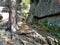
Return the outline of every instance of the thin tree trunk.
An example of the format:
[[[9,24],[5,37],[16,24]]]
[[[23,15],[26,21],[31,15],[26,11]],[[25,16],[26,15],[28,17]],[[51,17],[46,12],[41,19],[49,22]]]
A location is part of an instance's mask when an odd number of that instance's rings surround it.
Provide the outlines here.
[[[15,32],[16,30],[16,0],[11,0],[10,11],[9,17],[9,21],[10,25],[9,23],[10,27],[11,32]]]

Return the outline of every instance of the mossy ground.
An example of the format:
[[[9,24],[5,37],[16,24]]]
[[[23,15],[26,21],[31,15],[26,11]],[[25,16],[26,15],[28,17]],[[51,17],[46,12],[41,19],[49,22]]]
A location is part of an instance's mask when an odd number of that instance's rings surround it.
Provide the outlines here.
[[[46,31],[51,33],[51,34],[56,36],[60,38],[60,26],[58,30],[55,30],[54,25],[53,24],[49,25],[47,24],[47,20],[43,21],[39,21],[35,19],[33,19],[32,23],[35,24],[39,25],[39,26],[44,28],[45,31],[46,29]]]

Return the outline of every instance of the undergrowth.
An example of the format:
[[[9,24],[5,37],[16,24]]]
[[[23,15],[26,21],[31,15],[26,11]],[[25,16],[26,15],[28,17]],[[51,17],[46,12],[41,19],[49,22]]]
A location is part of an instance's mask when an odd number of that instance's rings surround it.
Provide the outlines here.
[[[32,22],[32,24],[36,24],[44,28],[45,31],[46,29],[46,31],[51,33],[51,34],[59,37],[60,39],[60,26],[58,30],[55,30],[54,24],[48,24],[50,25],[46,24],[49,22],[46,20],[42,21],[35,19],[33,19]]]

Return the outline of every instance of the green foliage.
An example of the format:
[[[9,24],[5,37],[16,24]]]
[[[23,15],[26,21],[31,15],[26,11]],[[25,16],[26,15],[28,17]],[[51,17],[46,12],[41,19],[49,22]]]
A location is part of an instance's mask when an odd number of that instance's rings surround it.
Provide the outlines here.
[[[23,2],[22,9],[26,9],[25,10],[29,7],[24,3]]]
[[[24,21],[27,21],[28,17],[28,13],[27,12],[24,16]]]
[[[39,21],[35,19],[33,19],[32,23],[35,24],[37,24],[44,28],[45,30],[50,32],[51,34],[56,35],[59,37],[60,37],[60,29],[56,31],[53,24],[49,25],[47,23],[49,22],[47,20],[41,21]]]
[[[30,0],[24,0],[25,3],[29,4],[30,2]]]
[[[56,45],[55,42],[51,42],[53,43],[50,45]]]
[[[38,24],[38,21],[35,19],[33,19],[32,22],[32,24]]]
[[[5,6],[10,7],[11,2],[8,0],[6,0],[5,5]]]
[[[22,15],[24,21],[27,21],[29,10],[28,4],[30,4],[30,0],[22,0],[22,2],[19,0],[17,0],[17,9],[20,10],[20,15]]]

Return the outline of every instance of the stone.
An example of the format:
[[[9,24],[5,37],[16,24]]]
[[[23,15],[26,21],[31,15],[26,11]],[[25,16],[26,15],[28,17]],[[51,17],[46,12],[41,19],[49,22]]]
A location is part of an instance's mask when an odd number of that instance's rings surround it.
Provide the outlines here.
[[[45,16],[46,15],[53,14],[59,12],[60,12],[59,10],[60,8],[59,9],[60,5],[57,1],[58,0],[52,1],[54,0],[45,0],[47,1],[43,0],[39,0],[38,6],[37,4],[36,6],[38,7],[35,7],[35,15],[39,17]]]

